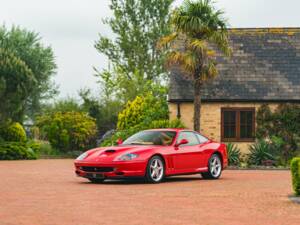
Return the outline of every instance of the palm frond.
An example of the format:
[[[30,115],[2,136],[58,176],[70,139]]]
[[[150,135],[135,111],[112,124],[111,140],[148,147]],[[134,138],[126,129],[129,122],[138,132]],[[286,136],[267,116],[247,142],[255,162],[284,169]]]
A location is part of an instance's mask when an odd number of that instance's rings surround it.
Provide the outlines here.
[[[207,64],[208,65],[204,65],[203,68],[201,75],[201,79],[205,81],[206,80],[215,78],[218,74],[218,71],[216,65],[217,65],[215,61],[213,60],[209,60]]]
[[[167,54],[166,63],[167,61],[167,66],[170,67],[177,64],[177,65],[181,64],[184,60],[184,54],[182,52],[174,50],[173,50]]]
[[[219,30],[221,31],[211,32],[211,34],[209,36],[209,40],[215,44],[217,45],[218,49],[220,49],[225,56],[230,56],[232,52],[232,49],[231,49],[229,44],[228,35],[227,31],[223,30],[225,31]]]
[[[175,65],[177,65],[181,67],[184,71],[188,73],[193,73],[195,70],[196,65],[197,67],[197,58],[194,53],[195,52],[189,51],[185,52],[175,51],[171,51],[167,56],[167,64],[169,67]]]
[[[213,50],[208,50],[206,53],[208,57],[215,57],[216,56],[216,52]]]
[[[169,35],[163,37],[158,41],[157,46],[159,49],[166,48],[166,47],[177,39],[179,34],[176,32],[174,32]]]
[[[205,51],[207,51],[207,42],[205,40],[197,39],[191,39],[188,43],[188,48],[191,50],[195,50],[195,51],[203,53]]]
[[[197,55],[194,53],[196,52],[188,51],[185,53],[184,54],[184,60],[180,66],[185,70],[183,71],[186,71],[191,74],[196,70],[197,64]]]

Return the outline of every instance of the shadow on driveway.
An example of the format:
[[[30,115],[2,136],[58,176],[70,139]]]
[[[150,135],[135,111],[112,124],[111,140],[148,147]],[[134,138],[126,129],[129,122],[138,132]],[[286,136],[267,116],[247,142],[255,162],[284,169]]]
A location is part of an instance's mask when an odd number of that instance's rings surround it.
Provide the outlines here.
[[[128,185],[149,184],[151,183],[147,183],[143,178],[127,178],[125,179],[108,179],[106,180],[102,183],[93,183],[87,180],[85,182],[81,182],[80,184],[91,185]],[[182,177],[178,177],[169,177],[165,178],[164,182],[161,183],[183,182],[189,182],[202,180],[204,179],[200,176],[196,177],[186,177],[188,176]]]

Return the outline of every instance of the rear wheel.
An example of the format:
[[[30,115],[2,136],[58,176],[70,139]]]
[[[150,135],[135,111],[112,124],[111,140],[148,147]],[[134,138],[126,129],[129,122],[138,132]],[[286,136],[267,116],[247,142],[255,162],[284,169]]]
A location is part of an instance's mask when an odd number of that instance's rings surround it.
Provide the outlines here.
[[[163,160],[160,156],[153,156],[149,161],[147,167],[146,176],[145,176],[147,181],[151,183],[157,183],[161,182],[164,178],[165,174],[165,168]]]
[[[98,179],[94,178],[89,178],[87,179],[93,183],[101,183],[106,179],[102,179],[96,178]]]
[[[220,156],[216,154],[213,154],[210,158],[208,162],[208,171],[201,174],[204,179],[217,179],[221,176],[222,170],[222,164]]]

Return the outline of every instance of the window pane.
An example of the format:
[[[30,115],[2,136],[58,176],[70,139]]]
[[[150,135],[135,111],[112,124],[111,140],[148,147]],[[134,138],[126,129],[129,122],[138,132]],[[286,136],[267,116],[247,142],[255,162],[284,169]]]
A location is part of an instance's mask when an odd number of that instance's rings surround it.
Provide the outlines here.
[[[240,138],[253,138],[253,111],[241,111],[240,114]]]
[[[177,142],[178,143],[183,139],[184,139],[188,140],[188,144],[182,145],[180,146],[188,146],[195,145],[199,144],[199,142],[196,136],[193,132],[181,132],[179,135]]]
[[[224,111],[224,116],[223,114],[224,120],[224,128],[223,126],[224,132],[224,138],[236,138],[236,112],[234,111]]]
[[[204,143],[208,141],[209,140],[205,137],[199,134],[196,134],[200,142],[200,143]]]
[[[123,142],[123,145],[137,144],[140,145],[162,145],[166,146],[167,145],[171,145],[173,141],[175,136],[176,136],[176,132],[170,131],[141,131],[128,138],[128,139]]]

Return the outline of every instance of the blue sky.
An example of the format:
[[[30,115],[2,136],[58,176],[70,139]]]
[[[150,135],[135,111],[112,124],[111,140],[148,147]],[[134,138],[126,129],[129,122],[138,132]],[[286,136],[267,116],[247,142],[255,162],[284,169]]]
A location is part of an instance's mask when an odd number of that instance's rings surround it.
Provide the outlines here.
[[[107,61],[105,57],[97,52],[93,46],[98,37],[99,33],[112,37],[109,27],[103,25],[101,19],[111,15],[108,5],[111,0],[28,0],[24,1],[16,0],[0,0],[0,24],[6,24],[8,27],[14,24],[40,33],[42,40],[45,45],[51,45],[55,53],[58,68],[57,73],[54,79],[60,87],[60,97],[72,96],[76,97],[79,89],[86,87],[92,88],[95,94],[99,91],[99,84],[94,76],[93,65],[99,69],[107,67]],[[300,1],[294,0],[217,0],[215,6],[225,11],[231,27],[300,27]],[[180,4],[183,0],[176,0],[175,6]]]

